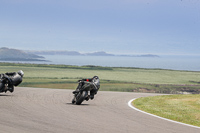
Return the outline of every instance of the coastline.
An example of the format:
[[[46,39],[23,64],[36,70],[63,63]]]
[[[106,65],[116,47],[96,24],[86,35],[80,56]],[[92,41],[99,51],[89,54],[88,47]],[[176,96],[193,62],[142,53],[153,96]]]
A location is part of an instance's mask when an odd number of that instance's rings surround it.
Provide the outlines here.
[[[200,71],[200,65],[198,61],[200,58],[200,56],[160,56],[159,58],[143,57],[134,57],[114,56],[80,56],[60,55],[41,55],[45,58],[41,59],[21,59],[17,58],[10,60],[5,60],[0,59],[0,62],[20,63],[31,64],[40,64],[59,65],[80,66],[91,66],[112,67],[118,67],[131,68],[152,69],[165,69],[170,70],[191,71]]]

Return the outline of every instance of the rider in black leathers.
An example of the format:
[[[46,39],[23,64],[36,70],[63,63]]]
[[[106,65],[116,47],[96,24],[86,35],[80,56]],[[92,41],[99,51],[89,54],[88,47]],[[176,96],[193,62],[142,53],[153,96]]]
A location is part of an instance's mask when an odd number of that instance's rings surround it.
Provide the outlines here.
[[[20,71],[16,72],[8,72],[4,74],[0,74],[0,79],[6,78],[9,79],[10,83],[11,81],[11,84],[9,84],[8,89],[11,93],[12,92],[14,91],[14,86],[18,86],[22,81],[22,80],[24,73],[21,69]],[[5,84],[4,82],[0,82],[0,90],[4,90]]]
[[[81,88],[83,87],[84,83],[84,81],[91,82],[95,81],[93,80],[95,79],[99,79],[99,77],[98,76],[94,76],[93,78],[84,79],[80,80],[78,80],[78,84],[79,83],[75,91],[73,91],[73,94],[78,93]],[[94,87],[90,92],[90,98],[91,100],[94,99],[94,95],[97,94],[98,91],[100,87],[100,85],[97,85],[97,88]]]

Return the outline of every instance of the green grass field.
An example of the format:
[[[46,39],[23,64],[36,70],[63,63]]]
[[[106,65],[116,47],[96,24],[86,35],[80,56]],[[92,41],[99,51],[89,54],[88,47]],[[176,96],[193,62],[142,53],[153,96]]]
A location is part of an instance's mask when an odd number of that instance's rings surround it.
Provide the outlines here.
[[[25,73],[24,80],[20,86],[36,87],[55,88],[70,89],[74,89],[77,85],[77,80],[84,78],[88,78],[92,77],[96,75],[100,77],[101,85],[101,90],[110,91],[124,91],[147,92],[172,93],[177,91],[192,90],[196,93],[200,91],[200,72],[184,71],[165,70],[157,69],[151,69],[129,68],[113,68],[109,67],[87,66],[80,66],[82,67],[75,66],[59,65],[25,64],[0,63],[0,73],[10,72],[14,71],[23,70]]]
[[[140,98],[133,101],[133,105],[139,109],[152,114],[180,122],[200,127],[200,95],[198,94],[194,94],[196,95],[166,95],[162,96],[146,97]]]

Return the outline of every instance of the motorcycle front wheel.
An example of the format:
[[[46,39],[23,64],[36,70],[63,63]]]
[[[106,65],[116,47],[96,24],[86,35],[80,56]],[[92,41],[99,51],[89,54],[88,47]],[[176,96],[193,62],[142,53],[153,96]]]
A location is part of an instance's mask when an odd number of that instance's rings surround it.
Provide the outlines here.
[[[79,92],[79,93],[76,97],[76,101],[73,103],[77,103],[75,104],[80,105],[85,99],[88,94],[88,92],[86,91],[81,92],[83,93]],[[74,98],[73,102],[75,100]]]

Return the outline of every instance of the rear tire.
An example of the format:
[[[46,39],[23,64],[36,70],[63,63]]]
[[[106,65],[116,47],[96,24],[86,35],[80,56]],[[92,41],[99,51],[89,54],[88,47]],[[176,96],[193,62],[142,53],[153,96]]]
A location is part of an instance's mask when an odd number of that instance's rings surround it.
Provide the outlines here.
[[[4,92],[5,84],[0,82],[0,92]]]
[[[87,91],[83,91],[81,95],[81,92],[80,94],[77,95],[76,99],[77,97],[79,98],[77,99],[76,100],[76,104],[79,105],[83,102],[88,94],[88,92]],[[79,97],[78,95],[80,95]]]

